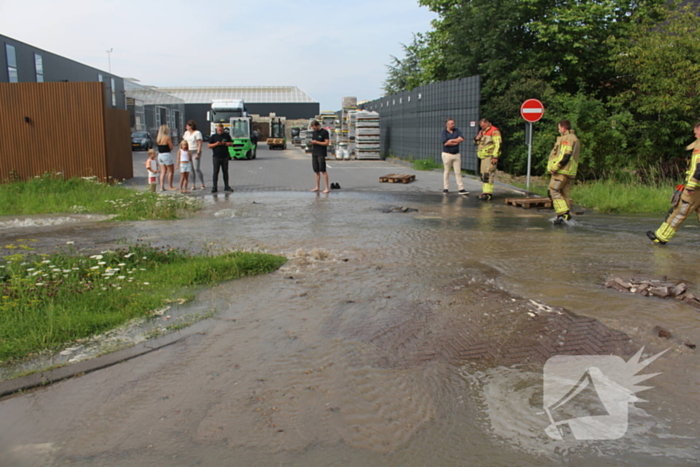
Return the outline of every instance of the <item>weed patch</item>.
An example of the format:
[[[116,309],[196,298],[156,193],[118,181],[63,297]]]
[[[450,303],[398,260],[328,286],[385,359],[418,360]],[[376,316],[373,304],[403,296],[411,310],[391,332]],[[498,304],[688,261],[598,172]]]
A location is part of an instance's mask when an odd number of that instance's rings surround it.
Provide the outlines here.
[[[53,348],[115,328],[134,318],[148,316],[164,306],[175,296],[191,294],[194,287],[215,284],[237,278],[274,271],[287,261],[284,257],[256,252],[236,252],[220,255],[194,255],[179,249],[135,245],[114,251],[106,251],[88,257],[74,254],[71,248],[61,253],[43,254],[34,252],[29,241],[19,241],[15,244],[0,246],[7,253],[0,261],[0,362]]]
[[[25,215],[59,213],[96,213],[114,215],[114,220],[132,221],[137,220],[166,220],[175,219],[187,211],[191,212],[201,209],[201,201],[197,198],[175,194],[158,194],[145,191],[138,191],[117,185],[112,185],[100,182],[94,177],[64,179],[57,175],[46,174],[27,181],[14,181],[0,185],[0,216],[13,215]]]

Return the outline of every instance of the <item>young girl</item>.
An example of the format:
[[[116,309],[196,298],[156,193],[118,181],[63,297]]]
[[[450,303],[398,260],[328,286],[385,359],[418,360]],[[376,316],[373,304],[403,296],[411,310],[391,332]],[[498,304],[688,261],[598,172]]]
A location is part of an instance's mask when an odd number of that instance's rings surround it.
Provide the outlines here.
[[[156,158],[156,154],[155,150],[151,149],[148,152],[148,158],[145,163],[145,166],[147,170],[147,174],[149,187],[151,192],[156,192],[156,187],[158,174],[159,170],[159,166],[158,162]]]
[[[187,141],[183,139],[180,143],[180,150],[178,151],[177,162],[180,172],[180,176],[179,187],[180,193],[190,193],[190,191],[187,191],[189,176],[190,171],[191,173],[191,161],[190,157],[189,148]]]

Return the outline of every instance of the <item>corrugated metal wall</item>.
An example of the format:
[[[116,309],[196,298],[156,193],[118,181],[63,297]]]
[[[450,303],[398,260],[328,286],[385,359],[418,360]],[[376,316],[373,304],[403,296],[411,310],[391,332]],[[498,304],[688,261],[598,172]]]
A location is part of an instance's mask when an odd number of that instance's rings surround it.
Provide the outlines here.
[[[460,147],[463,169],[478,171],[476,149],[472,142],[478,131],[480,96],[480,76],[475,76],[443,82],[435,83],[363,103],[361,108],[378,112],[380,116],[380,123],[382,134],[381,148],[383,155],[391,155],[402,158],[431,159],[442,164],[441,156],[442,148],[440,134],[445,125],[445,119],[452,118],[465,137],[465,141]]]
[[[72,83],[0,83],[0,126],[3,130],[0,136],[0,182],[7,180],[12,172],[24,179],[50,172],[60,172],[67,178],[78,176],[96,176],[101,179],[110,177],[121,179],[132,172],[128,111],[105,108],[103,82],[77,82]],[[128,162],[124,152],[124,148],[128,148]]]

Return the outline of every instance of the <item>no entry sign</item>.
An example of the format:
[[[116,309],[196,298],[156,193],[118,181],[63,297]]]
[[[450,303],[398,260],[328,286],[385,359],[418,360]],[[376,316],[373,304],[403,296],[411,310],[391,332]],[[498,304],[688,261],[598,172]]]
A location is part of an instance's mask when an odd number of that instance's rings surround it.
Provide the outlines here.
[[[544,106],[539,100],[535,99],[528,99],[522,104],[521,109],[521,116],[527,121],[531,123],[536,122],[541,119],[544,113]]]

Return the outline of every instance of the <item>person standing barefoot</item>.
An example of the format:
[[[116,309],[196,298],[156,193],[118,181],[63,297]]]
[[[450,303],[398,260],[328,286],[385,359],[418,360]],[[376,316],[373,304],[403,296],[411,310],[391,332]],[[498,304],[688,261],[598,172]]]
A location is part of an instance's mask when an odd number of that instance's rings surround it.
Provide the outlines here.
[[[167,174],[169,190],[175,190],[173,185],[174,169],[174,161],[171,152],[173,148],[173,144],[170,135],[170,128],[166,125],[161,125],[158,131],[157,144],[159,154],[158,157],[158,162],[161,167],[160,181],[161,191],[165,191],[165,179]]]
[[[180,149],[178,152],[177,163],[180,173],[179,189],[180,193],[191,193],[187,190],[189,173],[191,172],[191,154],[187,141],[183,139],[180,143]]]
[[[326,170],[326,160],[329,141],[329,134],[327,130],[321,128],[321,124],[317,121],[314,120],[311,125],[313,132],[311,143],[312,145],[312,165],[315,176],[316,183],[315,188],[309,191],[316,192],[320,192],[320,182],[321,174],[323,174],[325,182],[325,190],[321,193],[330,193],[330,188],[329,177]]]

